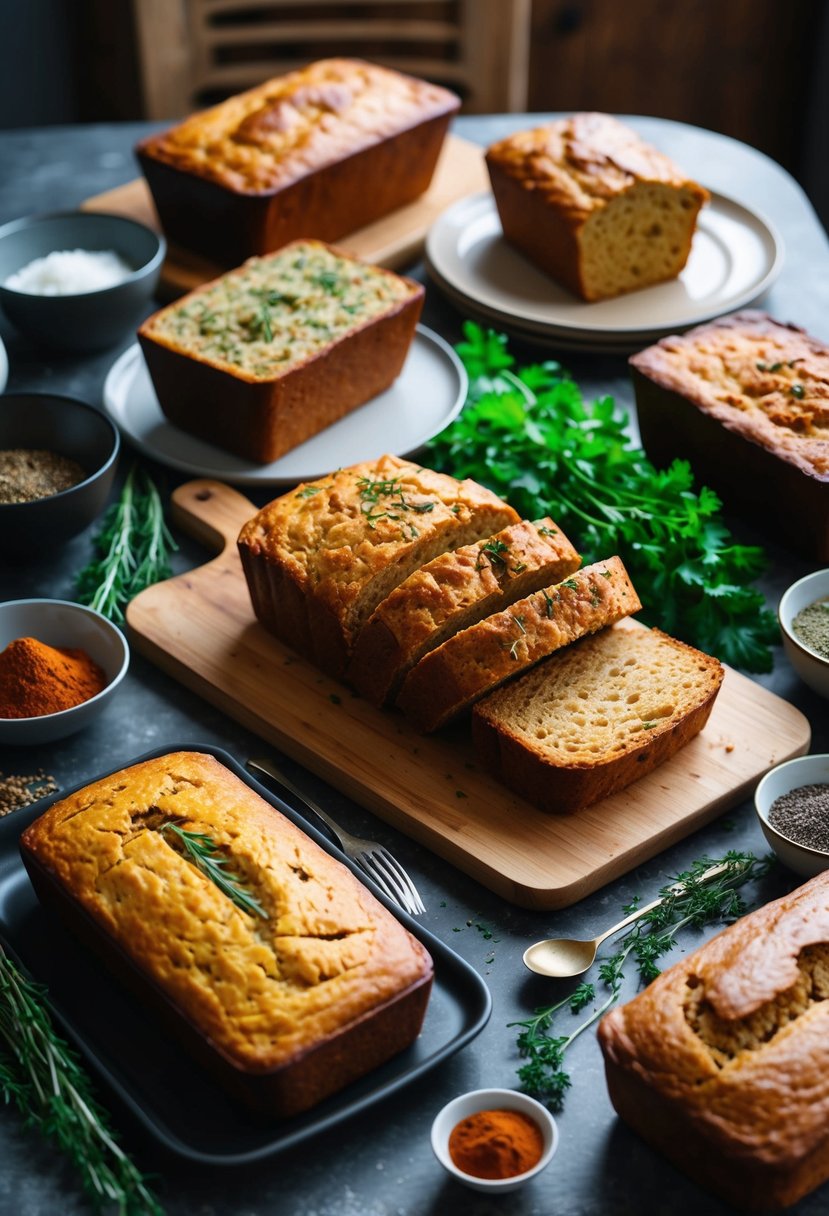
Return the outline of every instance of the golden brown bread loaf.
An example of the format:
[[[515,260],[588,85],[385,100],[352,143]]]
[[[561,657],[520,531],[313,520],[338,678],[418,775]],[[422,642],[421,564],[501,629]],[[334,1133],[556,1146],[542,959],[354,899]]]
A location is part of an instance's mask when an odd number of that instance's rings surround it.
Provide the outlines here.
[[[265,253],[301,236],[334,241],[409,202],[427,190],[449,122],[461,100],[448,90],[380,66],[356,60],[336,58],[318,61],[232,98],[140,143],[135,150],[169,240],[230,266],[253,254]]]
[[[440,555],[417,570],[381,602],[358,635],[348,669],[348,679],[361,694],[377,706],[393,701],[405,676],[415,663],[453,634],[514,601],[558,581],[577,570],[581,560],[569,540],[548,517],[533,523],[523,520],[482,541]]]
[[[279,1116],[302,1111],[400,1051],[416,1037],[428,999],[432,968],[427,952],[350,872],[210,755],[182,751],[146,761],[113,774],[57,802],[22,834],[21,851],[39,894],[122,972],[128,959],[127,978],[161,1007],[183,1040],[217,1077],[245,1099]],[[255,896],[265,915],[242,910],[188,858],[179,838],[164,827],[171,824],[209,836],[232,874]]]
[[[423,288],[415,282],[353,258],[318,241],[304,240],[293,243],[266,257],[249,259],[243,266],[199,288],[147,318],[137,333],[162,411],[176,426],[257,463],[273,461],[386,389],[400,373],[412,341],[424,298]]]
[[[405,678],[396,703],[419,731],[429,732],[440,728],[485,695],[554,652],[639,610],[641,605],[620,558],[614,557],[583,568],[563,581],[531,595],[457,633],[422,658]]]
[[[690,460],[699,480],[715,489],[726,504],[762,522],[782,542],[820,560],[829,559],[829,346],[793,325],[780,323],[761,312],[748,309],[663,340],[630,358],[642,443],[651,461],[662,467],[676,457]]]
[[[789,1206],[829,1177],[829,872],[822,873],[793,892],[747,915],[657,978],[633,1000],[609,1013],[598,1026],[611,1100],[623,1120],[681,1169],[740,1209],[771,1210]]]
[[[243,527],[237,543],[256,616],[271,632],[331,674],[342,677],[357,634],[379,603],[415,570],[442,552],[486,538],[518,520],[517,513],[496,495],[471,480],[460,481],[396,457],[388,455],[337,471],[313,484],[303,484],[267,505]]]
[[[619,627],[605,630],[550,657],[533,670],[477,704],[473,713],[473,740],[479,761],[512,789],[543,810],[570,813],[617,792],[666,761],[704,728],[723,680],[723,669],[719,661],[655,629]]]
[[[687,262],[698,212],[710,195],[669,160],[614,117],[596,113],[581,113],[534,129],[518,132],[490,146],[486,161],[505,238],[557,281],[586,300],[595,301],[677,277]]]

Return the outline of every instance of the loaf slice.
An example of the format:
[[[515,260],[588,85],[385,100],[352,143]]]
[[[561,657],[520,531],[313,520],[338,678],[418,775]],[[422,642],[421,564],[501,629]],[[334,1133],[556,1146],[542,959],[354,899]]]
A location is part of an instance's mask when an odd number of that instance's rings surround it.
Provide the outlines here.
[[[415,571],[378,606],[358,636],[349,667],[348,678],[362,695],[378,706],[394,699],[408,671],[429,651],[442,644],[450,636],[520,598],[560,580],[577,570],[582,560],[568,539],[549,517],[536,522],[521,520],[489,538],[444,554]]]
[[[518,521],[517,512],[489,490],[471,480],[460,481],[390,455],[340,470],[313,483],[302,484],[265,507],[241,529],[238,545],[256,616],[266,628],[326,671],[338,677],[343,676],[356,635],[380,602],[416,569],[446,550],[481,540]]]
[[[512,789],[545,811],[572,812],[615,793],[671,757],[705,726],[724,675],[719,661],[655,629],[636,628],[609,629],[555,656],[476,706],[473,716],[473,739],[480,761]]]
[[[589,566],[560,582],[514,603],[510,608],[492,615],[453,636],[423,658],[408,674],[396,702],[420,732],[435,731],[489,692],[562,647],[637,611],[642,607],[621,560],[615,557]]]
[[[583,113],[507,137],[487,149],[486,160],[504,237],[550,276],[587,301],[600,300],[677,277],[687,262],[698,213],[710,194],[667,158],[611,115]]]

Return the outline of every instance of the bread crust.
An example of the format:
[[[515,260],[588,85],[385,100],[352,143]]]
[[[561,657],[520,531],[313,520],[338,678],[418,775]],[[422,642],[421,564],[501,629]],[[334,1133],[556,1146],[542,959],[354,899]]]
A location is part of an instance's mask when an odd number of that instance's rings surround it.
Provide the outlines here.
[[[222,265],[233,266],[252,254],[264,253],[309,234],[324,240],[337,240],[420,196],[428,188],[451,117],[459,109],[460,99],[450,91],[378,65],[340,58],[321,60],[238,95],[136,145],[136,155],[149,186],[167,237],[183,248],[198,251]]]
[[[598,1029],[611,1099],[621,1118],[682,1170],[739,1209],[772,1211],[792,1204],[829,1177],[829,988],[825,978],[829,937],[829,872],[824,872],[789,894],[740,919],[657,978],[633,1000],[606,1015]]]
[[[39,894],[143,996],[150,1000],[186,1045],[232,1092],[280,1117],[309,1107],[401,1049],[417,1034],[428,996],[433,965],[426,951],[349,872],[209,754],[182,752],[149,760],[119,771],[57,802],[25,831],[21,840],[22,856]],[[267,912],[267,919],[242,911],[174,846],[161,826],[169,821],[209,835]]]
[[[619,557],[614,557],[580,569],[565,581],[539,591],[457,633],[418,662],[405,679],[396,702],[416,728],[425,734],[440,728],[504,682],[520,674],[555,651],[638,610],[642,606]]]
[[[794,325],[780,323],[761,311],[746,310],[661,340],[630,359],[642,443],[650,459],[661,468],[676,457],[690,460],[698,478],[721,496],[725,504],[756,520],[761,513],[765,528],[788,545],[821,560],[829,559],[829,346]]]

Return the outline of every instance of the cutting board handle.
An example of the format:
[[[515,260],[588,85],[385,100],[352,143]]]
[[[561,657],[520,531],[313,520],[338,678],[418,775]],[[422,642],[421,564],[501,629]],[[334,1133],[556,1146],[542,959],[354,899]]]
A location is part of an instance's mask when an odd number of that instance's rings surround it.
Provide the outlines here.
[[[248,499],[224,483],[208,479],[199,479],[185,483],[173,491],[171,498],[171,518],[173,523],[181,528],[209,549],[220,552],[230,545],[234,545],[242,525],[256,513],[257,509]]]

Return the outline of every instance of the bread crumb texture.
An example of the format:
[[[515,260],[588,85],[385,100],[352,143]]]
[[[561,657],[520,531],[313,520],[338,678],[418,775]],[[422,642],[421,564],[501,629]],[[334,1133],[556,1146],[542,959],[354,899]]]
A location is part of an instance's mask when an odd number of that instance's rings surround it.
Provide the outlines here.
[[[829,346],[795,326],[778,323],[763,313],[749,310],[695,329],[682,336],[670,336],[630,359],[633,366],[656,384],[682,394],[723,425],[801,467],[807,473],[822,480],[829,480]]]
[[[432,117],[456,110],[457,98],[446,89],[382,67],[357,60],[335,58],[317,61],[202,111],[143,145],[145,152],[161,162],[240,193],[266,194]]]
[[[376,1009],[431,972],[430,959],[421,945],[378,903],[348,869],[329,856],[212,756],[196,753],[177,753],[139,764],[97,782],[60,801],[26,831],[26,848],[182,1010],[195,1027],[243,1067],[262,1072],[288,1063],[309,1046]],[[168,822],[209,836],[231,870],[265,908],[267,919],[244,912],[184,855],[173,834],[161,832]]]

